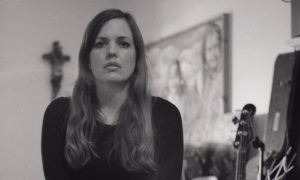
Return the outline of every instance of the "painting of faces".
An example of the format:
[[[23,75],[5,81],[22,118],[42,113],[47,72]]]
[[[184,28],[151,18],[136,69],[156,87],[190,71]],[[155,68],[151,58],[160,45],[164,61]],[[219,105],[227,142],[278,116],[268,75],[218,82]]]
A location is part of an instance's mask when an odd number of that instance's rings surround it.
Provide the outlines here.
[[[229,60],[227,55],[229,50],[228,32],[228,20],[226,15],[222,15],[187,30],[148,45],[147,48],[147,56],[150,67],[151,85],[152,94],[164,97],[176,105],[180,111],[183,119],[184,137],[185,144],[198,146],[210,142],[224,142],[227,135],[223,134],[225,124],[221,122],[220,117],[228,110],[229,102],[229,93],[228,86],[230,82],[228,74],[228,68]]]

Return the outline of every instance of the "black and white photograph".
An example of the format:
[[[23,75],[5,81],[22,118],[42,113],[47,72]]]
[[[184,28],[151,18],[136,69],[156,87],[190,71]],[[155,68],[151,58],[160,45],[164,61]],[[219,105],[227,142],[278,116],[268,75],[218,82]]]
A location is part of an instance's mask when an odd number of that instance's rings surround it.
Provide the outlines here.
[[[0,0],[0,180],[274,180],[300,180],[300,136],[299,132],[300,102],[300,0],[256,0],[248,1],[230,0],[224,1],[208,0],[57,0]]]

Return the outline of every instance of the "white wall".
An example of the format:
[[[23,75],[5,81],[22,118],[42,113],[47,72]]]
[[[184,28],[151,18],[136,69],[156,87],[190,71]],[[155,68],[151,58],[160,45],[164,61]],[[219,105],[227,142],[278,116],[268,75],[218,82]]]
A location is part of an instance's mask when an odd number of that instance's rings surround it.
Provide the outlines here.
[[[65,53],[71,56],[71,61],[64,66],[65,74],[62,93],[67,95],[77,72],[77,54],[85,26],[92,17],[101,10],[111,7],[117,7],[132,12],[138,21],[146,42],[151,42],[185,29],[225,12],[232,13],[232,110],[239,109],[246,103],[251,102],[256,105],[259,113],[264,113],[268,112],[272,82],[274,61],[279,53],[292,51],[286,42],[290,37],[290,4],[277,0],[251,0],[247,1],[235,0],[222,1],[218,0],[124,0],[53,0],[49,1],[37,0],[0,0],[0,117],[0,180],[38,180],[43,179],[42,167],[40,153],[40,137],[43,113],[50,99],[51,92],[49,82],[49,65],[41,59],[42,54],[50,51],[51,43],[55,40],[60,40]]]

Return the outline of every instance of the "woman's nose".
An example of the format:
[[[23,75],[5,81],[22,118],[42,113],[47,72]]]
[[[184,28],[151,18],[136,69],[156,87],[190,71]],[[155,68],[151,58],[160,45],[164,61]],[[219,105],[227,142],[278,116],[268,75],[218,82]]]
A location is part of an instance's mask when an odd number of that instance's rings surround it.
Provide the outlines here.
[[[107,53],[107,57],[110,58],[117,57],[117,53],[116,46],[114,43],[110,43],[108,47]]]

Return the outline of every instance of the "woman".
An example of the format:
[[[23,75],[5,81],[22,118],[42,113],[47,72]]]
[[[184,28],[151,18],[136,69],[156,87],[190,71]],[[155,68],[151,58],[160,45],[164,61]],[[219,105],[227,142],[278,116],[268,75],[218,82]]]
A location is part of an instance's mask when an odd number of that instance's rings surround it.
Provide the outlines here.
[[[79,74],[71,98],[62,97],[55,100],[47,107],[44,117],[42,133],[42,154],[44,173],[46,180],[75,179],[90,180],[97,179],[110,180],[114,179],[131,180],[137,179],[142,180],[179,180],[181,173],[183,150],[181,117],[177,108],[169,102],[158,97],[151,97],[147,91],[147,68],[145,58],[145,51],[142,36],[134,19],[130,14],[116,9],[110,9],[99,13],[89,24],[85,33],[79,55]]]

